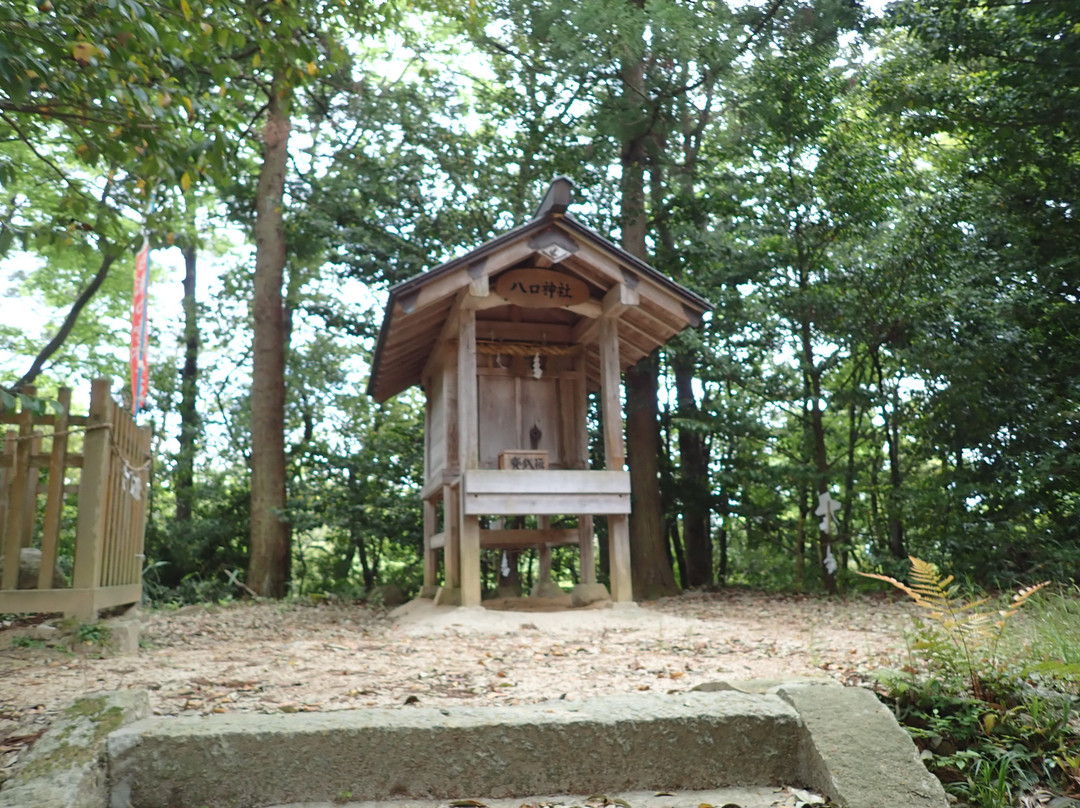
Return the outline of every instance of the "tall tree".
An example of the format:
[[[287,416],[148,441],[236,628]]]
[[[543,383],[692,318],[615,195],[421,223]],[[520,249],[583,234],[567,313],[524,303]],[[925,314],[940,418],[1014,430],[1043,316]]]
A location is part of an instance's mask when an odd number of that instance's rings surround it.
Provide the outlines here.
[[[111,292],[110,271],[134,246],[152,196],[157,210],[155,221],[168,220],[170,201],[190,185],[199,168],[213,163],[217,151],[204,140],[202,128],[193,122],[218,114],[218,96],[204,93],[214,52],[206,30],[189,27],[175,5],[153,6],[134,2],[104,6],[94,3],[20,3],[0,8],[0,180],[11,193],[0,229],[0,255],[19,248],[32,250],[54,262],[65,252],[84,251],[82,266],[96,267],[96,272],[80,274],[74,292],[66,291],[65,319],[16,384],[31,382],[56,357],[70,334],[86,335],[79,315],[101,291]],[[34,272],[42,282],[57,273],[47,266]]]
[[[630,521],[631,568],[635,599],[652,599],[677,592],[677,587],[665,549],[666,535],[659,483],[658,353],[654,352],[625,372],[627,457],[630,470],[633,505]],[[625,44],[619,67],[620,84],[618,106],[621,117],[621,244],[626,251],[644,261],[649,261],[647,238],[649,226],[646,204],[646,143],[653,135],[654,112],[645,84],[645,34],[644,0],[632,0],[626,27],[621,33]]]
[[[177,523],[191,521],[195,485],[194,476],[198,437],[201,431],[201,421],[198,410],[198,357],[200,338],[196,289],[198,252],[193,243],[182,247],[185,270],[183,281],[183,363],[180,373],[180,389],[181,399],[178,406],[180,418],[179,448],[174,479],[176,501],[175,514]]]
[[[279,598],[286,595],[291,555],[286,507],[285,408],[285,370],[286,334],[282,291],[286,254],[283,214],[285,177],[288,152],[292,88],[281,67],[274,74],[268,89],[267,111],[263,132],[263,154],[256,193],[254,294],[252,303],[253,325],[253,356],[251,404],[252,474],[251,537],[247,584],[259,595]]]
[[[796,375],[780,365],[769,395],[782,394],[788,401],[773,399],[799,425],[800,437],[791,450],[795,455],[793,503],[798,510],[799,537],[812,525],[817,538],[819,577],[828,592],[837,592],[837,573],[842,562],[837,523],[814,514],[820,497],[837,494],[836,462],[846,456],[833,414],[842,407],[842,390],[851,380],[845,371],[854,349],[844,338],[844,290],[855,280],[848,251],[871,227],[880,210],[865,199],[855,199],[850,189],[873,179],[874,161],[856,160],[860,144],[842,136],[846,125],[844,99],[855,84],[843,67],[841,33],[857,24],[856,14],[847,3],[788,3],[764,21],[744,81],[732,87],[730,128],[741,135],[723,158],[738,181],[731,186],[741,200],[730,230],[752,271],[746,278],[749,291],[766,301],[757,311],[773,321],[748,323],[749,337],[778,328],[777,350],[788,356]]]
[[[1080,567],[1077,540],[1076,450],[1080,441],[1075,419],[1077,388],[1078,278],[1080,231],[1075,214],[1080,146],[1080,39],[1074,11],[1065,3],[898,2],[889,17],[888,57],[877,85],[878,109],[924,150],[924,161],[933,166],[939,181],[904,215],[905,240],[896,246],[899,258],[928,265],[925,316],[919,319],[903,357],[926,385],[916,393],[926,418],[917,423],[919,446],[938,461],[936,481],[917,490],[925,505],[946,516],[941,530],[913,520],[905,538],[928,550],[964,560],[980,578],[1043,575],[1052,568],[1062,577],[1075,576]]]

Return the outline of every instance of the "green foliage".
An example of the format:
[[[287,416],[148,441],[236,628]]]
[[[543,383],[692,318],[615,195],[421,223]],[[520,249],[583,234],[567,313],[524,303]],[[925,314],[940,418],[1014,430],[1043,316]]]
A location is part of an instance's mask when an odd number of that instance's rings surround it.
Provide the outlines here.
[[[245,567],[250,495],[246,486],[238,483],[229,475],[205,474],[197,487],[192,517],[188,522],[171,519],[172,509],[165,506],[166,498],[159,494],[158,505],[147,524],[146,543],[147,564],[143,574],[144,595],[153,604],[215,602],[239,595],[236,585],[229,583],[228,573]]]
[[[957,694],[940,681],[929,679],[914,683],[909,680],[892,681],[887,697],[893,705],[898,718],[914,739],[928,768],[940,779],[949,792],[980,808],[996,808],[1015,805],[1020,795],[1038,786],[1072,794],[1080,785],[1080,726],[1075,709],[1080,700],[1063,693],[1022,692],[1019,696],[988,702]]]
[[[873,84],[874,113],[886,116],[907,142],[917,145],[934,175],[923,194],[901,209],[902,238],[891,248],[896,258],[912,269],[913,293],[924,303],[921,312],[912,310],[910,340],[901,353],[909,368],[926,380],[913,430],[938,504],[932,520],[923,520],[913,552],[972,572],[979,581],[1036,580],[1051,574],[1064,580],[1077,578],[1077,490],[1062,475],[1075,479],[1076,445],[1077,309],[1076,260],[1080,229],[1074,216],[1080,148],[1080,119],[1076,116],[1078,32],[1073,18],[1062,4],[934,1],[892,3],[883,41],[887,55]]]
[[[1033,595],[1049,585],[1049,581],[1022,589],[1002,608],[992,608],[990,596],[964,599],[952,575],[942,577],[935,565],[911,556],[910,585],[891,577],[874,573],[858,573],[864,577],[882,580],[905,592],[922,611],[927,620],[918,622],[914,649],[922,654],[932,669],[966,681],[976,699],[982,700],[988,695],[987,686],[994,686],[1004,672],[1005,662],[998,653],[1002,634],[1008,622]]]
[[[74,637],[77,642],[93,646],[102,646],[106,644],[111,636],[111,630],[107,625],[99,621],[88,623],[82,623],[75,630]]]
[[[842,564],[895,575],[907,553],[959,571],[979,587],[1080,577],[1080,343],[1078,199],[1080,139],[1077,28],[1065,4],[945,0],[898,2],[871,35],[857,7],[843,1],[731,7],[708,0],[588,0],[572,7],[543,0],[448,8],[452,21],[401,4],[134,2],[8,5],[0,13],[0,251],[14,268],[0,293],[63,312],[107,255],[121,255],[51,364],[53,378],[123,374],[130,282],[127,258],[154,188],[153,247],[194,238],[195,208],[204,204],[217,231],[225,209],[241,229],[252,224],[260,115],[275,81],[295,93],[293,150],[284,200],[287,254],[289,518],[293,521],[296,591],[359,593],[388,578],[413,586],[418,574],[421,412],[412,398],[376,408],[358,394],[376,332],[378,292],[529,217],[549,177],[566,172],[580,184],[574,215],[615,237],[620,143],[647,125],[651,261],[718,304],[716,314],[670,349],[689,358],[696,412],[666,412],[664,487],[672,523],[691,499],[679,466],[678,435],[694,435],[708,454],[701,490],[711,512],[712,558],[731,583],[814,591],[824,586],[813,505],[822,478],[844,505],[832,544]],[[155,349],[155,482],[148,537],[147,592],[158,601],[235,597],[229,574],[246,566],[250,266],[243,258],[202,306],[203,368],[194,514],[190,524],[174,523],[169,444],[175,410],[167,331]],[[44,335],[4,320],[0,325],[0,355],[33,357]],[[620,62],[645,55],[644,92],[637,100],[620,93]],[[1049,669],[1080,643],[1073,631],[1032,652]],[[965,648],[942,630],[939,648]],[[490,9],[491,23],[461,19]]]
[[[1007,644],[1005,651],[1025,660],[1025,664],[1034,672],[1052,677],[1057,673],[1074,681],[1080,681],[1080,596],[1080,592],[1075,587],[1070,590],[1047,592],[1033,599],[1030,606],[1022,616],[1023,642]]]
[[[905,592],[922,611],[925,619],[917,620],[911,651],[920,668],[908,667],[904,671],[879,671],[876,676],[897,716],[919,746],[924,762],[942,781],[949,792],[979,808],[1002,808],[1016,804],[1020,796],[1038,787],[1069,794],[1080,788],[1080,722],[1078,718],[1080,674],[1068,661],[1051,662],[1038,654],[1020,653],[1001,639],[1005,625],[1024,625],[1025,648],[1052,649],[1077,631],[1073,614],[1078,602],[1058,594],[1051,599],[1036,594],[1047,584],[1024,588],[997,609],[990,597],[962,598],[952,576],[942,577],[934,566],[912,557],[910,585],[884,575],[864,574],[870,578],[882,579]],[[1018,610],[1027,603],[1030,607],[1018,618]]]

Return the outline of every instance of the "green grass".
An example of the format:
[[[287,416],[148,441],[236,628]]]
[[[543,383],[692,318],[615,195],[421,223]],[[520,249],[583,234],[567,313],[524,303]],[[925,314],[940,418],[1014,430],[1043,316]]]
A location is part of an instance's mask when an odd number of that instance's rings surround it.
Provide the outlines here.
[[[1075,588],[1042,592],[1032,600],[1028,610],[1016,627],[1017,631],[1009,639],[1009,648],[1027,659],[1036,671],[1051,675],[1065,683],[1071,683],[1074,687],[1080,684],[1080,592]]]
[[[943,607],[924,610],[909,636],[913,667],[900,671],[881,671],[878,676],[883,696],[918,746],[925,763],[961,805],[977,808],[1010,808],[1021,804],[1021,798],[1038,793],[1080,798],[1080,593],[1074,588],[1044,589],[1036,593],[986,598],[978,593],[966,598],[947,586],[951,579],[930,570],[923,590],[940,598]],[[951,613],[982,615],[967,634],[949,631]],[[976,605],[979,613],[966,612],[969,603]],[[1022,611],[1008,610],[1018,603],[1026,606]]]

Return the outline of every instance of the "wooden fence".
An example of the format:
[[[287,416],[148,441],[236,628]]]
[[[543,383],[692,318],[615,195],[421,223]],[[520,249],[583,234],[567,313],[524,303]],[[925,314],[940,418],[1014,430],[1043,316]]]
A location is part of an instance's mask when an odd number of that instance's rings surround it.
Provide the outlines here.
[[[0,579],[0,613],[60,612],[86,620],[95,618],[99,610],[141,601],[141,580],[150,461],[150,428],[137,426],[128,412],[114,403],[109,379],[97,379],[92,384],[89,415],[70,415],[71,389],[61,388],[57,397],[59,413],[42,414],[24,405],[20,412],[0,412],[0,424],[16,427],[5,432],[0,460],[0,554],[5,558]],[[40,566],[35,580],[19,580],[21,556],[36,556],[40,552]],[[60,560],[70,563],[70,581],[56,570]]]

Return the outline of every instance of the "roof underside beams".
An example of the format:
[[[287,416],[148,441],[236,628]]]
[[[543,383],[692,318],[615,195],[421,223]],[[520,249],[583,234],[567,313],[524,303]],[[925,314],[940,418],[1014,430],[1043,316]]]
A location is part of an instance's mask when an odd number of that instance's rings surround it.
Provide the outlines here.
[[[461,307],[473,308],[478,312],[477,337],[484,340],[584,343],[587,381],[591,389],[599,384],[599,361],[595,344],[598,316],[617,316],[621,367],[627,369],[688,326],[698,324],[708,304],[629,256],[621,257],[604,240],[590,240],[581,225],[571,226],[557,218],[518,229],[514,239],[499,238],[471,253],[403,283],[392,291],[375,356],[369,392],[381,401],[419,383],[429,358],[445,335],[445,327]],[[492,280],[507,269],[529,266],[547,267],[574,275],[588,283],[591,300],[569,308],[519,309],[494,296]]]

